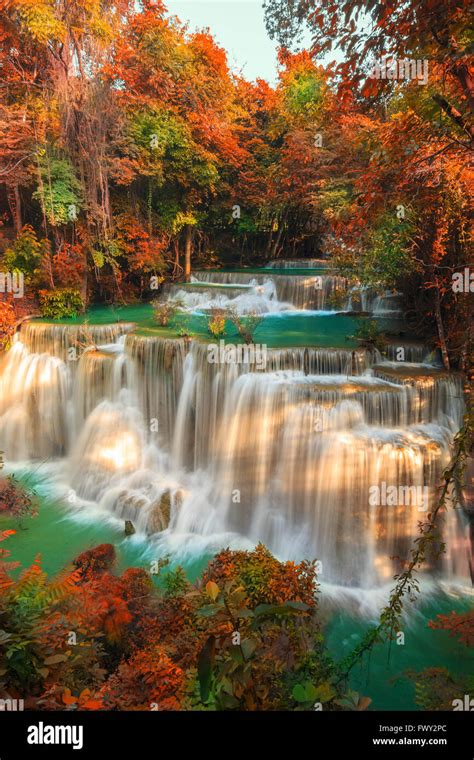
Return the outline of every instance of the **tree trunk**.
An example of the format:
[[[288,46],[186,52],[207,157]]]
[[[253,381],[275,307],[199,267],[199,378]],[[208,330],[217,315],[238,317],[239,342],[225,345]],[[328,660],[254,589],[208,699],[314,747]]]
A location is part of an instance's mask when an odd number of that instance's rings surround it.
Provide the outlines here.
[[[185,269],[184,274],[186,283],[190,281],[191,273],[191,261],[192,239],[192,225],[187,224],[185,228]]]
[[[7,186],[7,194],[8,202],[13,221],[15,231],[17,234],[21,231],[22,225],[21,202],[18,185],[16,184]]]
[[[441,353],[442,355],[443,364],[446,370],[450,371],[450,362],[446,342],[444,327],[442,319],[440,295],[438,284],[435,285],[435,316],[438,332]]]
[[[87,254],[88,253],[84,252],[84,273],[82,278],[81,289],[81,296],[83,300],[85,310],[87,307],[87,303],[88,281],[88,261]]]
[[[278,249],[282,236],[284,230],[284,226],[286,222],[286,214],[280,221],[278,230],[277,235],[272,248],[271,255],[271,259],[275,259],[277,254]]]
[[[153,199],[152,190],[152,181],[151,176],[148,180],[147,199],[147,211],[148,233],[151,238],[153,232],[152,217],[152,203]]]

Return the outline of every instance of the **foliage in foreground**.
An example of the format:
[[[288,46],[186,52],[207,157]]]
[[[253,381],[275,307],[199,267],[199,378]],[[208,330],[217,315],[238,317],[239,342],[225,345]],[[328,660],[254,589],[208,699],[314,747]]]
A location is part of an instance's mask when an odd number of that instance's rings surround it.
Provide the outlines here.
[[[74,318],[84,310],[84,304],[79,291],[73,288],[65,288],[48,291],[40,291],[40,305],[42,316],[46,318],[56,319],[69,318]]]
[[[366,710],[372,699],[347,689],[347,673],[329,657],[318,618],[317,588],[314,562],[280,563],[260,544],[253,552],[222,550],[192,585],[181,568],[168,569],[166,560],[155,563],[160,582],[155,585],[150,574],[141,568],[129,568],[121,575],[114,575],[115,550],[111,544],[102,544],[77,556],[70,567],[49,580],[38,556],[30,567],[18,573],[18,563],[10,561],[8,551],[0,548],[0,699],[24,699],[26,709],[47,710]],[[453,699],[469,691],[473,683],[442,668],[431,668],[418,673],[406,673],[415,686],[415,700],[421,709],[453,709]],[[460,615],[454,612],[429,624],[446,631],[466,645],[473,642],[473,612]],[[9,538],[15,531],[0,531],[0,542]]]
[[[80,555],[66,571],[50,581],[41,567],[40,558],[18,575],[5,549],[0,556],[0,697],[23,698],[29,709],[131,709],[135,710],[218,709],[262,710],[314,708],[315,702],[325,709],[351,709],[350,697],[334,686],[336,670],[326,651],[317,617],[315,569],[313,563],[280,563],[261,545],[251,552],[221,551],[193,585],[187,580],[182,570],[160,569],[160,584],[154,586],[151,575],[140,568],[129,568],[120,576],[111,573],[116,553],[111,545],[101,545]],[[357,697],[352,710],[368,706]],[[4,531],[0,539],[7,539],[12,531]]]

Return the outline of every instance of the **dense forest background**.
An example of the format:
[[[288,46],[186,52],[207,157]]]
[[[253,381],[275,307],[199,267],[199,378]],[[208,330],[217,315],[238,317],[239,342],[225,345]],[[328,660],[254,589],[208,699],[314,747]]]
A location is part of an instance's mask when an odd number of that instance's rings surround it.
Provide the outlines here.
[[[402,290],[407,329],[440,347],[444,366],[472,373],[472,300],[474,269],[469,260],[474,94],[468,0],[344,0],[265,0],[268,33],[281,44],[277,86],[236,74],[209,31],[193,32],[169,14],[162,0],[0,0],[0,351],[9,347],[12,334],[25,316],[78,311],[94,303],[121,304],[152,300],[164,281],[190,279],[193,268],[259,266],[278,259],[327,258],[342,274],[376,290]],[[279,562],[260,544],[252,551],[220,551],[192,583],[181,568],[160,560],[152,571],[133,566],[119,572],[114,545],[103,543],[76,556],[65,571],[49,579],[38,558],[22,572],[10,547],[16,530],[0,530],[0,597],[0,697],[25,700],[26,709],[107,710],[203,709],[260,710],[367,710],[372,698],[349,688],[351,675],[376,644],[391,642],[399,630],[403,607],[419,590],[417,572],[438,542],[436,519],[456,487],[472,474],[473,418],[468,409],[463,426],[453,440],[451,464],[442,475],[437,506],[428,513],[379,619],[342,661],[329,655],[319,614],[315,562]],[[470,674],[453,675],[445,667],[431,667],[419,673],[404,673],[414,684],[416,705],[426,710],[461,709],[473,686]],[[0,512],[21,522],[40,511],[32,490],[12,477],[1,478]],[[442,630],[463,647],[474,644],[473,610],[432,614],[429,635]],[[421,64],[421,76],[383,77],[379,66],[387,58]],[[311,31],[312,49],[300,49],[302,29]],[[322,67],[336,46],[344,61]],[[25,293],[14,292],[21,275]],[[465,383],[467,403],[472,384]]]
[[[468,233],[474,103],[467,2],[299,2],[266,2],[268,31],[281,42],[279,81],[274,89],[261,79],[251,83],[230,70],[226,55],[208,31],[191,32],[157,0],[103,2],[99,0],[8,0],[2,3],[0,34],[0,249],[4,270],[25,273],[27,300],[3,296],[1,319],[5,327],[33,306],[42,290],[77,289],[83,304],[91,301],[128,302],[153,296],[152,288],[164,278],[188,278],[192,267],[259,263],[279,257],[332,255],[344,272],[378,288],[404,288],[407,318],[423,333],[435,333],[446,366],[468,362],[469,272],[467,293],[453,289],[453,276],[468,267]],[[384,57],[426,61],[428,81],[372,78],[370,68]],[[316,61],[336,44],[345,54],[344,63],[323,68]],[[314,41],[311,51],[294,51],[301,23],[309,27]]]

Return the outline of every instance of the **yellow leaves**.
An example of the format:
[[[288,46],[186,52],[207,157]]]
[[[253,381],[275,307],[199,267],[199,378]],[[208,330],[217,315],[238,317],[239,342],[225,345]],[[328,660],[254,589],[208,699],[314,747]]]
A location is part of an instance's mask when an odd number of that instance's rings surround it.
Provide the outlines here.
[[[39,43],[46,44],[52,42],[64,42],[68,34],[77,40],[88,34],[100,41],[107,42],[111,40],[113,35],[111,24],[104,15],[103,10],[97,1],[77,3],[74,9],[73,19],[69,13],[68,23],[59,17],[53,0],[13,0],[12,5],[17,11],[28,34]]]
[[[25,26],[28,33],[37,41],[44,44],[52,40],[59,41],[63,39],[66,33],[66,29],[64,25],[55,15],[55,11],[53,3],[46,0],[14,0],[13,6],[16,7],[22,21]]]
[[[210,598],[214,601],[216,600],[219,594],[220,590],[217,584],[213,581],[209,581],[206,585],[206,592]]]

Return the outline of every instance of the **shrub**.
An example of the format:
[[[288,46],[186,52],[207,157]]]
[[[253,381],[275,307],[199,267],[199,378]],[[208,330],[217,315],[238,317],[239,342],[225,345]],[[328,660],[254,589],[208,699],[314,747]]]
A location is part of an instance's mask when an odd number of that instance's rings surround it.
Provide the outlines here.
[[[9,347],[15,328],[16,315],[12,305],[4,302],[0,302],[0,351],[5,350]]]
[[[179,709],[184,687],[185,674],[173,662],[162,646],[154,644],[146,648],[136,651],[127,662],[122,662],[103,688],[105,706],[109,709],[130,710],[175,710]]]
[[[255,313],[249,314],[243,317],[237,314],[235,310],[231,309],[228,314],[229,318],[236,328],[240,336],[246,344],[252,343],[254,334],[256,329],[262,320],[262,316]]]
[[[30,225],[25,225],[18,235],[12,247],[6,250],[3,261],[3,268],[10,271],[18,270],[28,277],[33,277],[39,273],[43,257],[46,257],[49,251],[49,244],[47,240],[38,240],[36,233]]]
[[[153,310],[153,317],[155,322],[161,326],[168,326],[172,316],[173,318],[178,310],[178,306],[174,303],[168,302],[161,302],[157,300],[152,302]]]
[[[36,501],[34,495],[30,494],[12,475],[6,478],[0,478],[0,515],[5,514],[20,519],[27,515],[35,516],[37,514]]]
[[[40,305],[42,316],[46,318],[57,319],[78,317],[76,316],[84,310],[84,304],[81,296],[78,290],[71,288],[63,288],[65,289],[46,290],[40,291]]]
[[[220,308],[213,308],[211,311],[211,316],[208,321],[208,329],[211,334],[212,335],[217,338],[225,334],[226,320],[226,313],[224,309]]]
[[[355,336],[363,346],[367,346],[369,348],[376,348],[381,351],[385,348],[386,342],[384,334],[380,330],[376,320],[364,320],[357,328]]]
[[[115,551],[107,543],[82,553],[59,577],[49,581],[38,559],[18,576],[10,574],[17,564],[8,561],[8,551],[0,549],[0,693],[28,689],[28,709],[109,709],[124,710],[229,709],[233,710],[314,709],[315,700],[324,704],[324,710],[360,709],[361,700],[345,694],[338,669],[327,653],[318,619],[315,566],[313,562],[280,562],[261,544],[253,552],[223,550],[210,563],[200,578],[192,585],[179,567],[167,573],[157,587],[145,569],[129,568],[120,577],[111,573]],[[70,632],[76,632],[78,646],[69,645]],[[0,542],[14,531],[0,532]],[[160,563],[160,571],[168,566],[165,560]]]
[[[74,566],[81,571],[83,578],[91,579],[111,569],[116,559],[116,555],[114,546],[110,544],[102,544],[85,551],[76,557],[73,562]]]

